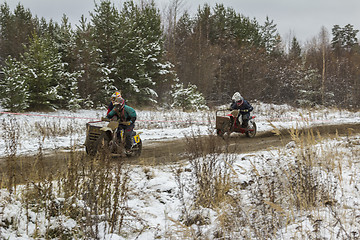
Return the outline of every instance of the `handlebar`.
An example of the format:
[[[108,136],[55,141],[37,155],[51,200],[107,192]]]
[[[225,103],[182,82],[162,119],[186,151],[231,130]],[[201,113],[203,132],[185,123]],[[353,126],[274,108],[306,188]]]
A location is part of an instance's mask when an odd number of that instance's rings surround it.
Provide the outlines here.
[[[232,111],[234,109],[230,109],[229,108],[225,109],[220,109],[216,110],[216,112],[227,111]]]
[[[115,122],[119,122],[120,125],[129,125],[132,124],[128,121],[124,122],[117,121]],[[102,117],[101,120],[102,121],[110,122],[113,120],[106,118]]]
[[[226,112],[233,111],[229,109],[218,109],[218,111],[217,109],[215,113],[217,116],[219,112]],[[226,113],[224,113],[224,114],[225,114]]]

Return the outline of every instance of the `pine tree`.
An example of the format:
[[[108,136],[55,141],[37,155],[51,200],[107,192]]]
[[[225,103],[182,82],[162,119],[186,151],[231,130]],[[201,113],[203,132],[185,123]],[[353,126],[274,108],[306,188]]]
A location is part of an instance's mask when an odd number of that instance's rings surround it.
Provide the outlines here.
[[[158,95],[155,89],[156,84],[160,84],[160,71],[162,71],[163,53],[163,39],[161,25],[161,19],[160,14],[158,10],[155,6],[154,1],[151,1],[150,3],[138,8],[139,12],[138,12],[136,21],[137,25],[137,30],[143,40],[140,49],[141,53],[141,58],[139,66],[144,69],[144,73],[139,76],[139,83],[140,93],[136,98],[138,102],[149,101],[155,102]]]
[[[351,48],[358,44],[358,40],[356,36],[359,31],[360,30],[355,30],[351,24],[347,24],[346,26],[342,28],[338,25],[334,25],[332,29],[333,38],[332,41],[332,46],[335,50],[339,51],[341,49],[351,50]]]
[[[15,45],[14,41],[10,41],[12,40],[12,34],[11,30],[15,31],[11,27],[13,21],[12,19],[14,18],[7,3],[5,3],[0,6],[0,59],[0,63],[2,66],[8,55],[16,57],[13,50],[11,50],[15,47],[12,45]]]
[[[188,40],[192,33],[192,31],[194,27],[194,23],[190,17],[189,13],[185,12],[180,18],[176,25],[175,32],[175,50],[182,49],[185,45],[187,40]],[[183,51],[176,51],[176,57],[180,57]]]
[[[91,30],[92,40],[97,52],[99,52],[101,58],[96,68],[96,85],[98,92],[96,95],[96,101],[100,101],[102,102],[110,96],[113,91],[117,89],[114,85],[114,79],[119,79],[120,77],[117,71],[117,62],[121,55],[116,48],[119,41],[118,29],[122,23],[119,20],[119,13],[118,11],[109,0],[105,0],[95,5],[94,13],[91,13]],[[119,83],[119,87],[122,91],[122,87]],[[94,57],[97,54],[93,53]]]
[[[58,98],[57,96],[58,102],[55,106],[59,106],[59,108],[64,109],[68,109],[72,110],[79,109],[80,105],[83,100],[80,96],[79,94],[78,83],[78,79],[82,73],[78,72],[69,73],[65,68],[66,64],[60,64],[58,65],[54,65],[58,67],[59,68],[55,69],[56,73],[54,77],[60,80],[57,82],[58,90]],[[61,61],[61,58],[59,58],[59,61]]]
[[[56,48],[51,40],[47,38],[40,38],[34,34],[29,46],[22,57],[22,63],[27,67],[27,77],[25,81],[29,88],[29,109],[34,110],[48,110],[60,108],[74,108],[78,107],[78,103],[76,99],[79,99],[77,94],[76,83],[77,74],[71,74],[65,70],[64,64],[61,60],[61,54],[57,52]]]
[[[27,77],[26,82],[29,86],[30,95],[29,98],[29,108],[35,110],[44,110],[49,108],[54,107],[50,102],[55,102],[57,95],[57,89],[52,78],[53,73],[51,68],[52,68],[54,60],[54,52],[50,47],[50,42],[39,38],[34,34],[31,44],[22,57],[22,61],[25,66],[27,66]]]
[[[116,35],[117,30],[120,23],[119,18],[119,14],[117,10],[113,5],[111,1],[107,0],[103,0],[99,4],[95,4],[95,8],[93,13],[90,13],[94,34],[94,40],[101,51],[102,59],[102,63],[103,63],[110,68],[114,67],[114,63],[117,56],[116,55],[115,47],[117,42]]]
[[[47,26],[53,30],[43,34],[43,38],[48,38],[52,40],[52,48],[53,46],[57,57],[61,57],[57,61],[63,64],[55,64],[54,76],[58,81],[58,103],[57,105],[61,108],[71,109],[75,109],[79,108],[82,100],[79,93],[78,88],[78,79],[81,75],[81,71],[75,69],[75,61],[76,57],[74,49],[75,49],[75,45],[74,34],[68,19],[64,14],[60,25],[56,24],[50,24]]]
[[[74,33],[72,29],[71,25],[67,16],[63,14],[62,22],[56,33],[56,35],[54,39],[58,51],[61,55],[62,62],[66,63],[65,69],[69,72],[73,72],[74,70],[74,63],[76,60],[76,55],[74,54],[75,44]]]
[[[25,110],[30,106],[28,101],[29,97],[29,88],[26,82],[28,72],[25,66],[24,66],[14,58],[8,57],[5,63],[7,65],[3,69],[4,75],[4,79],[0,80],[1,105],[10,111],[15,112],[21,112]]]
[[[76,46],[74,50],[74,55],[77,56],[74,68],[76,71],[80,71],[81,75],[78,79],[78,84],[80,97],[84,100],[82,106],[86,108],[91,108],[100,106],[106,102],[107,102],[111,91],[116,90],[113,86],[113,80],[109,78],[109,71],[106,70],[101,60],[101,52],[98,48],[94,40],[94,29],[86,20],[83,15],[75,33],[75,40]]]
[[[301,106],[313,106],[322,103],[321,98],[322,93],[321,90],[321,86],[320,82],[321,76],[316,69],[308,69],[304,72],[304,76],[302,80],[302,88],[298,89],[300,92],[300,100],[298,100]],[[329,91],[327,94],[331,94]]]
[[[301,49],[300,45],[295,36],[294,36],[291,43],[291,47],[289,51],[289,56],[291,59],[298,60],[301,58]]]
[[[237,42],[238,46],[247,48],[250,47],[260,47],[263,42],[262,37],[260,30],[260,27],[256,19],[251,19],[240,14],[236,14],[234,10],[231,10],[230,21],[231,19],[231,35],[235,37],[235,39]]]
[[[155,102],[158,95],[155,89],[157,84],[163,79],[163,72],[167,65],[163,60],[163,41],[160,15],[153,1],[138,7],[133,1],[127,1],[124,5],[120,15],[120,22],[122,23],[117,34],[118,43],[117,44],[117,51],[118,55],[116,67],[120,78],[115,80],[115,85],[122,90],[126,97],[138,102],[144,102],[148,103]]]
[[[204,110],[208,109],[204,98],[202,94],[198,91],[197,86],[190,83],[189,83],[187,87],[185,88],[183,83],[178,83],[173,86],[172,93],[171,93],[173,100],[171,107],[180,108],[182,108],[185,112],[185,110],[189,111],[192,110],[196,111],[197,110]]]
[[[2,65],[9,55],[18,59],[20,55],[24,52],[24,46],[28,45],[31,35],[36,29],[35,25],[35,21],[32,16],[30,10],[26,9],[19,3],[15,8],[13,13],[11,12],[9,7],[6,2],[0,5],[0,64]]]

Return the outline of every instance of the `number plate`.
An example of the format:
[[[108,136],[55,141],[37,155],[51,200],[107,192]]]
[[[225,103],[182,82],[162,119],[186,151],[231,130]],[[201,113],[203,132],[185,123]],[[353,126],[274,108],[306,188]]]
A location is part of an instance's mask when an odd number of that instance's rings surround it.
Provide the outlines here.
[[[139,143],[140,142],[140,138],[139,135],[135,135],[134,137],[134,141],[135,143]]]

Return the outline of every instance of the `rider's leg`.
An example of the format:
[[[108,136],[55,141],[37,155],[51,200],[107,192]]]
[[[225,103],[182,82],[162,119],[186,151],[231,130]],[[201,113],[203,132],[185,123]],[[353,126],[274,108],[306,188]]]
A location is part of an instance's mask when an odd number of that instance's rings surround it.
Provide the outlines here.
[[[248,123],[250,116],[250,114],[248,113],[243,115],[242,116],[242,127],[246,128],[247,126],[248,128]]]
[[[131,137],[133,132],[134,126],[134,124],[129,125],[131,126],[127,126],[127,128],[125,130],[125,149],[129,150],[129,148],[130,150],[132,146]]]
[[[240,118],[241,116],[240,111],[238,115],[236,118],[236,125],[239,126],[240,124]]]

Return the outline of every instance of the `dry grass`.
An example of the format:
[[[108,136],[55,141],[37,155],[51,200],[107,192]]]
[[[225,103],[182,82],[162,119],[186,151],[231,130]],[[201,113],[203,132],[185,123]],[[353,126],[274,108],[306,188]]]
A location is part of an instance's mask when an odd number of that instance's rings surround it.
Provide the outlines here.
[[[219,214],[217,220],[221,227],[214,230],[214,236],[220,239],[231,234],[233,225],[231,223],[235,216],[242,217],[243,212],[238,212],[242,200],[239,193],[240,187],[233,180],[236,174],[233,168],[235,157],[229,152],[223,152],[217,136],[210,134],[208,138],[198,138],[199,133],[193,130],[186,138],[188,143],[187,146],[187,155],[191,166],[185,169],[182,165],[172,170],[174,174],[179,190],[179,195],[182,205],[182,215],[179,222],[175,220],[173,226],[182,239],[207,239],[206,228],[212,222],[211,217],[213,210]]]
[[[19,140],[20,136],[20,128],[18,122],[13,118],[9,118],[8,122],[4,118],[1,125],[3,132],[2,137],[5,143],[6,162],[6,166],[7,172],[6,170],[4,175],[4,172],[0,183],[0,187],[6,186],[9,192],[16,190],[16,179],[14,174],[16,166],[16,155],[20,144]]]
[[[234,167],[235,157],[230,153],[219,149],[215,139],[211,134],[207,140],[196,138],[197,134],[193,132],[187,139],[188,143],[188,156],[191,168],[180,167],[173,170],[179,189],[179,197],[182,203],[182,216],[179,222],[175,220],[173,226],[184,239],[209,239],[209,226],[212,230],[211,238],[220,239],[289,239],[289,235],[294,239],[325,239],[329,237],[333,239],[359,239],[359,228],[360,212],[353,207],[349,206],[345,195],[343,174],[344,168],[353,173],[349,183],[353,183],[356,192],[356,178],[360,155],[358,138],[352,138],[350,134],[341,150],[319,134],[311,130],[303,131],[296,129],[290,129],[293,142],[282,148],[278,149],[276,154],[267,157],[260,155],[255,156],[256,161],[249,160],[253,167],[248,171],[249,179],[245,184],[238,180]],[[343,199],[339,202],[340,191]],[[306,229],[302,222],[306,222]],[[309,225],[311,230],[307,229]]]
[[[265,158],[253,164],[250,185],[246,188],[252,203],[246,207],[248,229],[252,229],[251,236],[261,239],[288,238],[280,235],[292,233],[295,239],[320,239],[329,236],[335,239],[351,239],[352,233],[359,234],[356,221],[347,219],[345,212],[349,212],[345,203],[339,201],[338,191],[342,191],[342,171],[345,167],[343,159],[347,159],[348,164],[347,169],[352,170],[354,160],[359,157],[359,152],[340,151],[325,140],[320,135],[309,130],[305,132],[292,129],[291,134],[293,142],[272,157]],[[304,224],[298,221],[303,218],[311,219],[312,232],[301,228]],[[330,226],[331,222],[336,222],[336,228]],[[298,227],[294,232],[294,226]]]

